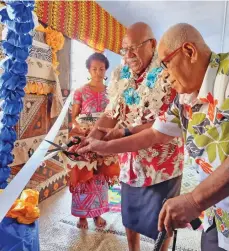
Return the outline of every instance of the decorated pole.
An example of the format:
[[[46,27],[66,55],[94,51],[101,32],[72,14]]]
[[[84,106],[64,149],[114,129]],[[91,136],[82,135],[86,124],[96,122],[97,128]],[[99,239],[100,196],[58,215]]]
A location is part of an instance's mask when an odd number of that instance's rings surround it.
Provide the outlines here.
[[[29,55],[29,51],[32,45],[32,38],[31,33],[34,28],[33,10],[35,5],[34,1],[20,0],[22,1],[9,0],[5,0],[6,6],[0,9],[0,22],[4,24],[6,28],[4,31],[5,35],[4,40],[2,44],[3,50],[6,55],[6,59],[1,62],[1,68],[5,71],[0,77],[0,98],[1,102],[0,123],[0,189],[6,188],[8,179],[10,174],[10,169],[9,165],[13,163],[13,157],[12,152],[16,138],[16,133],[14,127],[17,123],[21,112],[23,108],[23,98],[25,94],[24,89],[26,85],[26,75],[28,70],[28,66],[26,60]],[[11,218],[5,218],[0,224],[0,250],[17,250],[24,251],[24,250],[39,251],[38,225],[37,222],[22,224],[17,220],[15,215],[11,214]]]
[[[5,25],[7,30],[6,32],[5,39],[2,44],[3,50],[7,57],[0,63],[4,71],[0,78],[0,99],[2,100],[1,107],[1,112],[0,119],[1,117],[0,146],[0,188],[3,189],[7,186],[7,180],[10,174],[10,169],[9,165],[13,162],[13,157],[12,152],[16,138],[16,134],[14,127],[18,121],[20,113],[23,108],[23,102],[22,98],[25,96],[24,88],[26,84],[26,75],[28,70],[28,66],[26,60],[29,55],[29,51],[32,44],[32,38],[30,34],[34,27],[33,16],[32,12],[34,7],[34,1],[9,1],[5,1],[7,7],[3,7],[0,11],[0,21]]]

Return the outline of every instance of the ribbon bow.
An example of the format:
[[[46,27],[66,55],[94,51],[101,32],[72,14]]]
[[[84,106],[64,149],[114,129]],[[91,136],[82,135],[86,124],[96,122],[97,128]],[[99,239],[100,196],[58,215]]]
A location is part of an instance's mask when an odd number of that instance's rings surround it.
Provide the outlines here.
[[[36,221],[40,216],[40,211],[38,207],[38,204],[39,192],[34,190],[29,189],[25,189],[22,193],[19,199],[16,200],[7,214],[6,217],[17,219],[18,223],[25,224],[30,224]],[[4,190],[0,190],[1,193]]]

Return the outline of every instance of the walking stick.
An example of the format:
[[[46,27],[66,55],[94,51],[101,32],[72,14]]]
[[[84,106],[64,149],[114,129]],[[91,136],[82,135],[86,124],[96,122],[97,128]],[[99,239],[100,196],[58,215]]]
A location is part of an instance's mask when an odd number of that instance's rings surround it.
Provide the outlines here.
[[[160,251],[161,248],[167,236],[167,234],[166,230],[163,230],[163,231],[159,233],[157,238],[155,242],[155,245],[153,251]],[[194,220],[190,222],[191,227],[192,225],[193,230],[197,230],[201,225],[202,223],[200,219],[198,218],[194,219]],[[176,247],[177,234],[177,230],[174,230],[174,235],[172,251],[175,251]],[[164,204],[166,200],[162,203]]]

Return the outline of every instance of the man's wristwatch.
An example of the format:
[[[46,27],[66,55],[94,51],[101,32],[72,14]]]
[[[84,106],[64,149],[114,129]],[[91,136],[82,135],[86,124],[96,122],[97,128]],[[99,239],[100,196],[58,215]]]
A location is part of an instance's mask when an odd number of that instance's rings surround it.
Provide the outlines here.
[[[127,128],[124,128],[124,137],[131,136],[132,135],[131,131]]]

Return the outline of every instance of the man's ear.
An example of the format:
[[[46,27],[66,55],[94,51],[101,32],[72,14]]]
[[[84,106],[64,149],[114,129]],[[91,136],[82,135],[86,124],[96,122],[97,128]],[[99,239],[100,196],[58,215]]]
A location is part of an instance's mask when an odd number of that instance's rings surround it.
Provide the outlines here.
[[[151,42],[152,48],[156,50],[156,47],[157,43],[156,39],[153,39],[149,42]]]
[[[196,47],[193,43],[187,42],[182,45],[182,50],[185,56],[190,58],[191,63],[195,63],[197,61],[198,57],[198,53]]]

